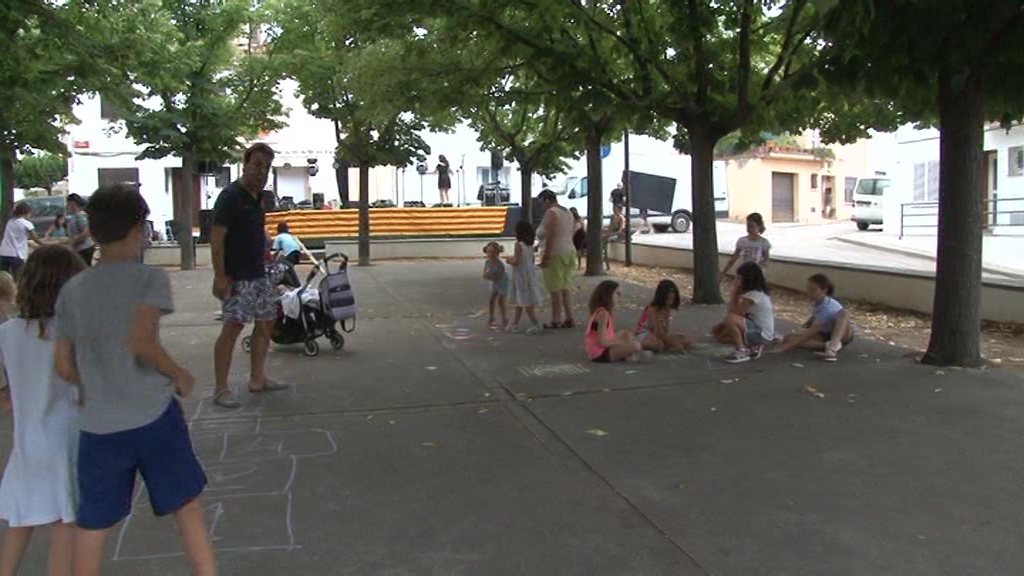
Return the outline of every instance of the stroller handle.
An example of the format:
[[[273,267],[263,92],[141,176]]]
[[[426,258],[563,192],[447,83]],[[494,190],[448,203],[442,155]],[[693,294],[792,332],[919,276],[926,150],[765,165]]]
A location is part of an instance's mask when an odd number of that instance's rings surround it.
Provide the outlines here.
[[[306,280],[307,286],[321,271],[325,274],[329,274],[329,268],[328,263],[341,257],[342,261],[339,265],[339,270],[346,268],[350,258],[344,253],[339,252],[327,256],[318,262],[309,273]]]

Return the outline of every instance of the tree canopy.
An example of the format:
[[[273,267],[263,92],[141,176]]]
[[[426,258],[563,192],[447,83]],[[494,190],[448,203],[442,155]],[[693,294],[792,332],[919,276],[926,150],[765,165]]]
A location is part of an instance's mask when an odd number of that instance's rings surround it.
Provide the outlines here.
[[[718,279],[712,164],[716,142],[736,130],[748,135],[797,129],[809,125],[819,106],[820,32],[821,12],[812,0],[711,2],[697,0],[638,2],[617,1],[537,3],[533,0],[513,0],[497,3],[490,0],[426,0],[414,3],[356,1],[349,7],[367,22],[390,22],[397,26],[419,26],[431,33],[434,20],[443,19],[448,30],[459,28],[490,37],[502,49],[524,53],[523,64],[555,93],[572,95],[576,102],[566,102],[568,112],[614,110],[616,119],[625,118],[633,132],[647,132],[657,117],[673,126],[679,149],[692,155],[695,264],[694,300],[707,303],[721,301]]]
[[[842,2],[842,9],[831,10],[823,28],[830,43],[825,76],[833,86],[849,90],[856,97],[888,102],[908,120],[940,127],[939,213],[935,293],[931,337],[923,362],[975,366],[980,364],[980,308],[982,269],[982,236],[987,206],[983,162],[985,120],[997,120],[1007,125],[1024,117],[1024,77],[1014,72],[1024,67],[1024,5],[1019,0],[859,1]],[[907,33],[907,23],[926,23]],[[870,118],[854,118],[869,126]]]
[[[199,161],[222,163],[237,156],[239,151],[262,132],[280,127],[282,108],[276,92],[279,75],[261,38],[267,26],[267,14],[260,4],[246,0],[225,0],[218,2],[182,2],[178,0],[140,0],[130,5],[121,3],[109,17],[122,26],[117,40],[136,49],[118,64],[123,74],[121,84],[109,87],[100,94],[120,107],[120,121],[131,138],[145,147],[139,158],[161,158],[174,155],[182,159],[183,182],[174,199],[175,219],[181,230],[191,230],[194,220],[193,175]],[[184,270],[194,267],[191,233],[178,233]]]
[[[111,30],[107,21],[100,17],[106,3],[75,0],[14,0],[0,5],[0,54],[4,54],[4,65],[0,70],[0,157],[0,201],[5,222],[13,204],[14,166],[16,155],[42,151],[63,154],[67,150],[61,139],[67,124],[74,122],[72,110],[80,94],[100,88],[113,74],[109,64],[124,53],[110,42]]]
[[[68,169],[67,158],[62,154],[56,154],[45,152],[25,155],[18,160],[14,167],[14,182],[18,187],[27,189],[34,188],[43,188],[49,192],[54,185],[67,177]]]

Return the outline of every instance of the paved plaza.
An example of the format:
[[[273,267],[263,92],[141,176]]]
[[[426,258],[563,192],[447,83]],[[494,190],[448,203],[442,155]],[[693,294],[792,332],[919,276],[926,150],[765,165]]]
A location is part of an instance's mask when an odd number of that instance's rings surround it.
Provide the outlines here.
[[[596,365],[582,356],[582,329],[530,336],[492,332],[485,327],[487,287],[477,262],[394,263],[351,269],[361,316],[343,351],[333,352],[324,341],[320,357],[308,358],[297,348],[273,348],[268,362],[270,373],[295,385],[288,393],[254,396],[241,392],[242,410],[224,412],[205,399],[187,402],[195,445],[211,480],[204,501],[224,575],[621,575],[756,574],[903,575],[1018,574],[1024,563],[1024,378],[1011,372],[944,370],[915,365],[906,350],[858,340],[835,363],[826,365],[808,354],[770,355],[746,365],[730,366],[720,360],[728,350],[705,341],[692,354],[663,356],[642,364]],[[105,575],[187,575],[173,520],[154,520],[141,490],[132,516],[111,534]],[[208,271],[172,273],[178,311],[164,322],[164,343],[212,390],[212,344],[217,332]],[[686,306],[677,315],[677,328],[704,335],[723,312],[719,307]],[[652,287],[625,286],[627,305],[617,317],[620,328],[633,326]],[[42,574],[47,541],[40,537],[33,545],[25,574]],[[248,362],[238,354],[232,381],[244,390]],[[584,304],[596,279],[579,278],[577,303]],[[0,445],[5,456],[10,446],[10,417],[6,415]]]

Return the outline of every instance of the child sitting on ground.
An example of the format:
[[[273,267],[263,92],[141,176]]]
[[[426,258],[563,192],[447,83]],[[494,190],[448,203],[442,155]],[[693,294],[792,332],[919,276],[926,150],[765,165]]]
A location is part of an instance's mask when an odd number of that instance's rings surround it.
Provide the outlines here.
[[[530,334],[540,333],[542,329],[536,314],[536,308],[543,303],[543,294],[540,282],[540,274],[536,265],[533,247],[535,240],[535,231],[533,225],[524,220],[517,223],[516,228],[516,244],[513,256],[505,260],[513,268],[511,292],[511,301],[515,309],[512,331],[518,331],[524,310],[532,323],[531,327],[526,330]]]
[[[724,360],[729,363],[739,363],[758,358],[762,355],[764,347],[774,340],[774,313],[765,276],[759,265],[753,262],[747,262],[737,269],[726,317],[723,321],[713,327],[712,332],[718,342],[734,344],[735,350]]]
[[[496,242],[492,241],[485,246],[484,251],[487,257],[483,274],[483,279],[491,282],[491,292],[489,302],[489,318],[488,325],[492,328],[496,328],[495,309],[498,306],[502,321],[500,329],[504,330],[508,328],[507,308],[506,299],[508,295],[510,286],[510,278],[499,256],[503,251],[503,247]]]
[[[636,340],[640,342],[644,349],[656,352],[683,352],[694,343],[694,339],[681,333],[672,333],[670,329],[673,310],[678,310],[680,303],[679,289],[673,281],[665,279],[659,282],[651,303],[643,310],[636,329]]]
[[[174,395],[187,396],[195,384],[194,377],[171,357],[160,341],[160,317],[173,311],[169,277],[164,271],[139,264],[138,258],[143,242],[144,222],[150,211],[135,186],[115,185],[100,188],[91,198],[87,209],[92,236],[101,246],[103,261],[72,278],[59,293],[54,323],[56,371],[61,378],[80,387],[83,400],[78,421],[80,432],[77,466],[80,504],[78,509],[74,564],[76,575],[99,575],[108,530],[131,513],[137,475],[142,475],[153,512],[158,516],[174,514],[193,575],[214,576],[217,570],[200,496],[208,480],[193,450],[181,405]]]
[[[14,421],[13,447],[0,486],[0,516],[9,524],[0,554],[0,574],[13,576],[17,571],[36,527],[51,525],[49,561],[49,574],[71,574],[76,508],[75,463],[78,441],[76,400],[73,387],[56,376],[54,369],[54,340],[51,323],[58,294],[65,283],[86,267],[80,256],[63,246],[52,245],[41,247],[29,255],[21,275],[18,302],[21,317],[11,319],[0,326],[0,358],[5,376],[11,385],[2,392],[5,399],[13,401]]]
[[[767,266],[770,257],[771,243],[763,235],[766,230],[762,216],[755,212],[747,216],[746,223],[747,235],[742,237],[737,240],[734,252],[721,272],[723,278],[727,276],[733,265],[738,261],[741,265],[750,262],[757,264],[763,268]]]
[[[843,305],[834,298],[835,286],[825,274],[815,274],[808,279],[807,293],[814,303],[812,315],[803,325],[804,332],[787,336],[777,351],[783,352],[798,348],[813,349],[825,361],[833,362],[837,360],[837,353],[845,346],[853,341],[856,331],[856,325]]]
[[[621,302],[622,294],[616,281],[604,280],[596,287],[590,299],[589,307],[591,315],[584,341],[587,354],[591,361],[607,363],[631,359],[643,351],[643,347],[629,331],[615,332],[614,311]]]

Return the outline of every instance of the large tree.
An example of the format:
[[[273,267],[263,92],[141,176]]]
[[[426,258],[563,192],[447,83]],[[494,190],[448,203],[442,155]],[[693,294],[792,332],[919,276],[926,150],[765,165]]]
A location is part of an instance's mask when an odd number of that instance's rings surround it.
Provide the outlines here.
[[[813,89],[819,64],[819,12],[810,0],[710,2],[706,0],[624,2],[618,0],[537,2],[533,0],[425,0],[414,3],[382,3],[365,0],[356,7],[366,20],[403,22],[442,17],[470,30],[498,36],[511,47],[528,50],[531,71],[561,88],[568,79],[584,89],[609,96],[627,111],[649,112],[675,124],[679,148],[691,155],[695,261],[694,301],[702,303],[722,302],[718,281],[718,254],[712,176],[715,143],[737,129],[754,134],[767,129],[778,132],[804,123],[818,104]]]
[[[174,200],[174,218],[178,226],[182,269],[193,269],[195,265],[193,250],[194,175],[200,162],[220,164],[237,157],[239,151],[262,132],[280,127],[281,106],[276,93],[278,78],[269,52],[261,39],[267,24],[265,9],[251,0],[223,0],[216,2],[183,2],[179,0],[140,0],[120,12],[120,18],[132,26],[120,37],[122,42],[136,45],[136,52],[124,61],[124,80],[119,90],[109,90],[102,95],[121,105],[120,116],[129,136],[145,147],[139,158],[180,157],[182,162],[181,185]]]
[[[568,168],[567,159],[578,157],[579,139],[576,128],[570,121],[566,112],[555,107],[549,98],[516,89],[514,77],[509,77],[494,85],[479,102],[465,106],[461,112],[479,135],[483,149],[502,150],[506,159],[516,162],[520,171],[522,219],[532,223],[532,178],[535,173],[549,178],[562,173]]]
[[[329,1],[302,2],[295,0],[280,5],[277,19],[279,27],[273,42],[287,66],[288,74],[298,82],[298,91],[304,105],[313,116],[329,120],[333,125],[337,144],[336,155],[344,166],[350,165],[359,167],[359,264],[370,264],[369,215],[369,170],[378,166],[405,166],[416,160],[424,159],[431,150],[419,134],[427,128],[427,123],[408,111],[408,96],[376,97],[391,88],[388,78],[401,64],[403,53],[415,39],[409,30],[405,37],[364,34],[344,12],[330,12]]]
[[[841,9],[830,10],[825,29],[832,46],[828,78],[850,87],[857,94],[890,101],[911,120],[937,125],[940,131],[939,211],[935,292],[931,336],[923,361],[928,364],[977,366],[981,363],[980,340],[980,313],[983,223],[986,210],[983,155],[985,121],[996,120],[1007,125],[1024,117],[1024,76],[1017,72],[1024,68],[1024,4],[1018,0],[889,0],[885,2],[859,0],[842,2]],[[919,24],[909,34],[907,25]]]
[[[74,121],[72,108],[80,94],[97,88],[110,76],[107,64],[124,52],[108,42],[110,29],[104,2],[40,0],[11,0],[0,5],[0,52],[5,59],[0,71],[0,197],[3,221],[7,220],[13,206],[14,168],[17,156],[40,151],[64,154],[67,148],[61,139],[66,125]]]

